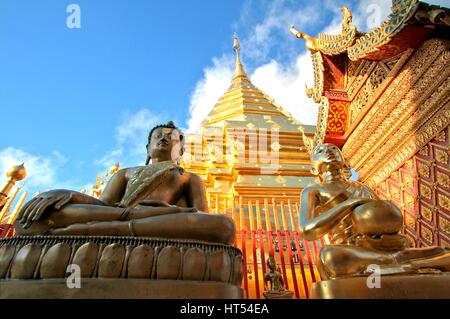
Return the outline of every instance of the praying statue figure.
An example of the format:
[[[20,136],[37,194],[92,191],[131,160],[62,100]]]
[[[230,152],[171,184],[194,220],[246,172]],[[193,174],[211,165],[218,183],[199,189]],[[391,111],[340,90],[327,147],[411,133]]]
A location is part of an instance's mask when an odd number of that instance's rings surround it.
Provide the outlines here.
[[[264,286],[265,290],[263,294],[266,299],[289,299],[293,297],[293,292],[285,289],[285,285],[281,271],[279,267],[277,267],[275,259],[271,254],[267,260],[267,266],[270,270],[264,276]],[[270,289],[268,284],[268,283],[270,283]]]
[[[208,209],[203,181],[198,175],[186,171],[178,165],[183,154],[185,138],[182,132],[171,121],[165,125],[159,125],[153,128],[148,137],[146,165],[119,170],[111,179],[98,199],[78,192],[67,190],[53,190],[40,194],[27,203],[21,210],[14,224],[17,234],[22,236],[41,235],[82,235],[156,237],[201,240],[226,244],[233,244],[235,237],[235,227],[232,219],[224,215],[208,214]]]
[[[367,274],[371,271],[369,266],[374,264],[380,266],[380,274],[439,272],[450,271],[450,250],[440,247],[410,248],[409,240],[403,235],[399,233],[403,226],[403,219],[402,212],[390,201],[382,200],[367,186],[359,182],[349,180],[349,167],[339,148],[331,144],[319,144],[314,149],[312,153],[313,174],[319,177],[320,183],[309,186],[304,189],[301,196],[300,223],[304,238],[311,241],[316,240],[328,234],[332,239],[332,244],[321,248],[317,264],[322,279],[332,279],[341,277]]]

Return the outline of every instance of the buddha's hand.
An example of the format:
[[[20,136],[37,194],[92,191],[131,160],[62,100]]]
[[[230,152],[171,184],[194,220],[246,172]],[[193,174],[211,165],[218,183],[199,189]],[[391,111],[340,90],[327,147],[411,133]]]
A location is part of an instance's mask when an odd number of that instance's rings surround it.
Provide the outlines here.
[[[49,207],[53,206],[55,210],[60,210],[72,200],[73,196],[78,193],[68,190],[53,190],[51,191],[45,192],[38,195],[28,202],[21,210],[18,215],[17,220],[21,224],[23,224],[23,228],[29,228],[32,224],[32,223],[40,220],[42,216]]]

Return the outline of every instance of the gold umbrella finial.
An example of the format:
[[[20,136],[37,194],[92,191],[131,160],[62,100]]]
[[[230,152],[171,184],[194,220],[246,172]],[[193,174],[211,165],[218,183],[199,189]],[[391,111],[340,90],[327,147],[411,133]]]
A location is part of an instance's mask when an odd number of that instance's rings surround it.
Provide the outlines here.
[[[240,57],[240,43],[236,31],[234,34],[233,48],[235,52],[236,56],[236,62],[235,73],[233,79],[240,77],[247,77],[247,75],[241,62]]]
[[[24,164],[24,162],[23,161],[20,165],[16,165],[11,167],[7,170],[6,175],[10,180],[19,181],[23,180],[26,177],[27,173]]]
[[[233,47],[237,54],[239,53],[240,45],[238,37],[236,32],[234,32],[234,38]]]
[[[11,167],[6,171],[6,175],[8,179],[6,183],[0,188],[0,208],[4,206],[6,203],[9,194],[12,189],[18,180],[19,181],[24,180],[27,174],[24,164],[24,162],[23,161],[20,165],[16,165]]]

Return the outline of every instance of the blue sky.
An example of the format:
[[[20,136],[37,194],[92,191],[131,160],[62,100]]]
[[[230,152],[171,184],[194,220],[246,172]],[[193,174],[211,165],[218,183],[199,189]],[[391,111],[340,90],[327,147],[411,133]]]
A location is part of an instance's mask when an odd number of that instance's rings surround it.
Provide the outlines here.
[[[264,90],[301,121],[307,124],[314,124],[317,107],[304,96],[304,84],[311,81],[312,71],[303,42],[292,37],[288,32],[291,22],[306,33],[314,35],[322,31],[337,32],[340,27],[340,6],[347,5],[354,11],[354,21],[361,30],[369,30],[374,11],[367,12],[369,4],[376,4],[380,19],[390,12],[390,0],[341,1],[239,0],[207,1],[203,0],[165,1],[42,0],[38,1],[0,0],[0,109],[1,113],[0,174],[15,162],[25,161],[29,174],[25,185],[32,193],[58,187],[78,190],[94,183],[96,176],[117,161],[126,166],[143,164],[145,157],[146,134],[153,125],[172,119],[183,128],[194,129],[229,85],[233,67],[232,35],[235,31],[240,35],[244,63],[255,84]],[[66,7],[72,3],[80,5],[81,29],[68,29]],[[442,4],[446,1],[432,1]]]

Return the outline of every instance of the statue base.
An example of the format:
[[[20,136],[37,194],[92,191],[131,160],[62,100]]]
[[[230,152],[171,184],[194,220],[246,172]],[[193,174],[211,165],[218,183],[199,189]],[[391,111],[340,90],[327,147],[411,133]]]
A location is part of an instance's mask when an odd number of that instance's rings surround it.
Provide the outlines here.
[[[267,291],[263,292],[263,295],[265,299],[292,299],[294,294],[292,291],[287,290],[285,291]]]
[[[183,240],[152,238],[86,236],[37,236],[0,239],[0,298],[107,298],[204,299],[208,298],[219,299],[234,299],[243,297],[241,286],[243,275],[243,262],[242,253],[234,247],[221,244],[191,240]]]
[[[243,299],[243,292],[240,287],[226,283],[171,280],[122,279],[109,279],[87,278],[81,280],[81,284],[80,288],[69,288],[65,279],[30,280],[0,280],[0,298],[21,299]]]
[[[380,288],[369,288],[367,284],[368,277],[355,277],[338,279],[322,281],[313,285],[311,289],[311,298],[316,299],[425,299],[450,299],[450,273],[443,273],[439,274],[422,274],[382,276],[380,280]]]

